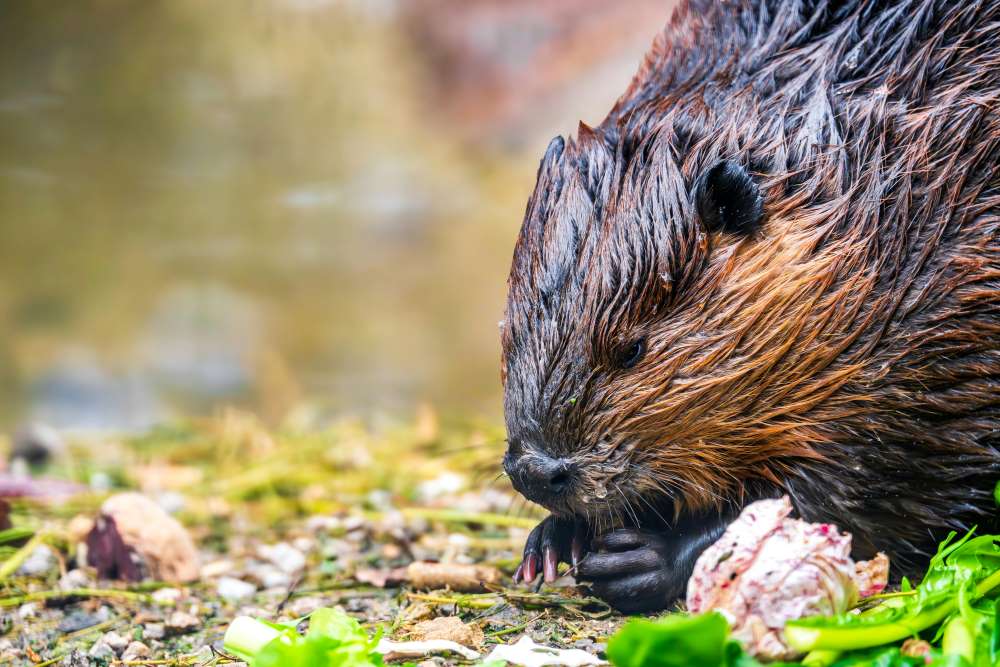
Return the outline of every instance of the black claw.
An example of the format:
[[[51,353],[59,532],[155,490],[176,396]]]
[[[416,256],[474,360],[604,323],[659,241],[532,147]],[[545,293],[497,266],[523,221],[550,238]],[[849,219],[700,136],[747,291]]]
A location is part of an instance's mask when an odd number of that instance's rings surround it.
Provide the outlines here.
[[[575,566],[583,552],[585,541],[585,527],[570,519],[565,519],[549,516],[531,531],[525,545],[522,562],[515,573],[515,582],[532,582],[540,571],[545,582],[553,582],[558,576],[558,566],[560,562],[567,562]]]

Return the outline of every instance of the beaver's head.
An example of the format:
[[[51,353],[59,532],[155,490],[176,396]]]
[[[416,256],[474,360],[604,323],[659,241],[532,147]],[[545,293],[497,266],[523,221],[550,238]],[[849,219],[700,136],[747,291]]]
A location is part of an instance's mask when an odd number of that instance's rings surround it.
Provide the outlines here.
[[[509,445],[504,464],[516,490],[558,514],[575,514],[603,524],[631,521],[636,514],[652,511],[665,516],[732,509],[776,488],[798,464],[819,458],[812,447],[823,438],[808,410],[828,398],[851,377],[852,367],[834,364],[837,354],[854,339],[846,330],[861,304],[872,276],[854,254],[822,233],[843,219],[828,208],[805,209],[787,180],[803,174],[769,177],[766,162],[748,146],[738,121],[729,121],[720,131],[692,131],[689,116],[684,123],[660,108],[657,122],[610,125],[614,130],[582,127],[576,140],[553,139],[546,152],[515,250],[502,335],[505,402]],[[833,416],[839,407],[834,400],[825,402],[826,416]],[[822,159],[812,165],[827,177]]]

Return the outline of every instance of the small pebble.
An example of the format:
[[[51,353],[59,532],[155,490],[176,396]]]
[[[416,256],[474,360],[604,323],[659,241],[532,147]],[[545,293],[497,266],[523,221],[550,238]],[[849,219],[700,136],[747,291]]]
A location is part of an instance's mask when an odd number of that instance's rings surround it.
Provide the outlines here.
[[[203,579],[212,579],[229,573],[233,571],[235,567],[234,562],[224,559],[210,562],[204,565],[200,570],[200,577]]]
[[[315,597],[302,597],[290,601],[286,608],[289,614],[295,618],[301,618],[311,613],[324,604],[323,600]]]
[[[116,632],[110,631],[103,635],[99,641],[103,641],[112,648],[115,652],[117,654],[124,650],[127,646],[129,642],[128,638],[123,637]]]
[[[259,555],[287,574],[293,574],[302,570],[306,564],[306,559],[302,552],[285,542],[281,542],[274,545],[263,545],[258,548]]]
[[[114,649],[101,639],[100,637],[92,646],[88,652],[88,655],[93,658],[110,660],[115,658],[117,654],[115,653]]]
[[[113,486],[113,481],[111,477],[108,473],[101,471],[94,471],[89,478],[89,485],[92,490],[96,492],[108,492]]]
[[[367,527],[367,522],[362,516],[351,516],[343,520],[342,525],[346,533],[363,532]]]
[[[143,638],[156,640],[164,638],[166,633],[164,624],[160,623],[148,623],[143,628]]]
[[[11,641],[7,639],[0,640],[0,658],[1,664],[14,664],[14,660],[20,657],[19,652]]]
[[[287,573],[271,565],[265,564],[250,568],[248,572],[254,579],[260,582],[261,586],[266,589],[279,588],[288,588],[292,581],[292,577]]]
[[[173,634],[182,634],[190,632],[200,627],[202,623],[200,619],[194,615],[179,611],[176,611],[170,615],[166,623],[166,630]]]
[[[17,574],[21,576],[36,577],[44,576],[51,571],[55,570],[57,563],[56,557],[51,548],[43,544],[36,547],[17,570]]]
[[[19,618],[24,619],[34,618],[38,616],[38,603],[32,602],[28,602],[18,607],[18,614]]]
[[[152,598],[157,602],[161,604],[169,604],[174,603],[182,597],[182,591],[176,588],[168,588],[170,587],[156,590],[152,594]]]
[[[131,641],[121,655],[121,661],[126,662],[140,660],[149,657],[151,652],[147,645],[138,641]]]
[[[344,606],[345,610],[352,613],[359,613],[367,611],[367,601],[363,599],[352,598],[345,601]]]
[[[60,667],[90,667],[92,661],[88,658],[87,654],[77,649],[73,649],[69,654],[65,656],[60,664]]]
[[[186,499],[182,494],[171,491],[168,491],[157,494],[154,498],[155,502],[169,514],[176,514],[185,508],[186,504]]]
[[[84,588],[92,586],[94,581],[90,574],[85,570],[77,568],[69,571],[61,577],[58,583],[58,588],[64,591],[79,588]]]
[[[217,589],[218,595],[228,600],[234,601],[247,599],[253,596],[257,590],[254,584],[230,577],[223,577],[218,580]]]

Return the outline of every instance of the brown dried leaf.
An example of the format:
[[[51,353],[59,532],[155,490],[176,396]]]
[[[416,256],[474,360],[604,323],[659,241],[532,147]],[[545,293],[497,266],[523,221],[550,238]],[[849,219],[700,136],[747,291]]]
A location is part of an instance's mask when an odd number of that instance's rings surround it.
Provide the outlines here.
[[[478,625],[465,623],[457,617],[451,616],[436,618],[419,622],[413,627],[411,635],[412,639],[420,641],[436,639],[450,640],[466,646],[475,647],[481,646],[485,639],[483,631]]]

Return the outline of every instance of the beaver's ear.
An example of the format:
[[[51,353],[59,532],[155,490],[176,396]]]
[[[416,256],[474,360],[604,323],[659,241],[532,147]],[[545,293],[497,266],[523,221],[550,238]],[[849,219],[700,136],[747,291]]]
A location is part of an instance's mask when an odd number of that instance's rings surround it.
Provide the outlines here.
[[[699,180],[696,190],[696,204],[698,213],[703,223],[709,231],[727,233],[745,236],[750,236],[758,229],[763,219],[764,198],[758,186],[750,175],[742,166],[730,161],[721,161],[714,166]]]

